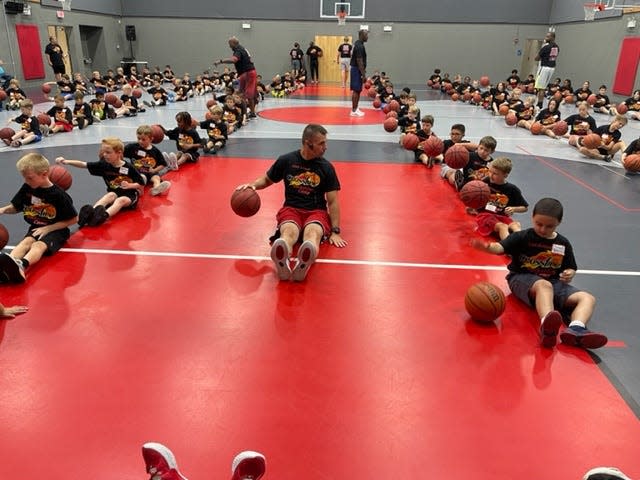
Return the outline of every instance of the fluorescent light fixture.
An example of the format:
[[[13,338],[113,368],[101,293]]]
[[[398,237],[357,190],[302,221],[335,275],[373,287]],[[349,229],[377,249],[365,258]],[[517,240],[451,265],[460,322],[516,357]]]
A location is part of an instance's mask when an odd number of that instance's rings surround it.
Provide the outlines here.
[[[384,25],[383,28],[383,32],[392,32],[393,28],[391,25]]]
[[[369,25],[363,24],[361,24],[359,30],[362,30],[369,31]]]
[[[251,23],[247,22],[243,22],[242,25],[242,29],[251,29]]]

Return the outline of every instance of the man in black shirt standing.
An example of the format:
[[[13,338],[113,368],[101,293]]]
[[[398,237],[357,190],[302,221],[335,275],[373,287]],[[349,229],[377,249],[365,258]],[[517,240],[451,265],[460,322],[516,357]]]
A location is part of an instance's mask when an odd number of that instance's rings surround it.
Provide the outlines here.
[[[66,73],[66,69],[64,61],[64,58],[66,55],[58,43],[56,37],[50,37],[49,39],[50,43],[46,47],[44,52],[47,57],[49,65],[52,67],[55,77],[56,82],[62,81],[62,75]]]
[[[545,36],[544,43],[537,55],[536,54],[535,60],[540,62],[535,81],[535,87],[537,91],[538,102],[537,104],[538,108],[542,108],[543,104],[545,90],[550,83],[556,66],[556,62],[559,52],[559,48],[555,41],[555,32],[549,31]]]
[[[257,76],[255,67],[250,54],[244,47],[240,45],[239,40],[235,37],[230,37],[228,43],[233,53],[231,57],[226,59],[221,59],[214,63],[214,65],[225,64],[234,64],[238,75],[239,84],[239,88],[246,98],[250,113],[248,115],[249,118],[256,118],[255,107],[257,95]]]
[[[352,91],[352,111],[349,115],[356,117],[364,116],[364,113],[358,108],[360,96],[366,77],[367,56],[364,44],[368,39],[368,30],[359,30],[358,39],[354,44],[351,58],[350,87]]]

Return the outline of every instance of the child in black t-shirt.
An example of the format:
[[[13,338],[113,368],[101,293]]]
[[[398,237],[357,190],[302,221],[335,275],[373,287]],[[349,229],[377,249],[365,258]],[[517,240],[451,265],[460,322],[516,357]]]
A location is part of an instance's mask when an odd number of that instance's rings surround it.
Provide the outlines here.
[[[561,114],[558,108],[559,103],[555,98],[551,98],[548,103],[547,108],[541,110],[536,117],[535,121],[542,124],[542,133],[556,139],[560,138],[554,133],[554,127],[557,122],[561,120]]]
[[[597,127],[595,119],[589,115],[587,102],[582,102],[578,104],[578,113],[570,116],[565,119],[566,123],[568,124],[569,130],[565,136],[569,137],[569,145],[579,148],[581,146],[580,142],[580,138],[590,133],[593,133]]]
[[[507,280],[512,293],[523,302],[535,308],[540,318],[540,333],[542,347],[551,348],[556,345],[558,332],[564,320],[568,326],[560,335],[561,342],[566,345],[590,349],[600,348],[608,342],[607,336],[593,332],[586,328],[594,310],[596,299],[589,293],[578,289],[570,284],[576,273],[577,267],[572,246],[567,238],[559,234],[556,230],[562,220],[563,210],[562,204],[556,199],[543,198],[534,205],[532,220],[533,227],[523,231],[514,233],[499,242],[485,242],[474,238],[471,243],[474,248],[498,255],[510,255],[511,259]]]
[[[401,131],[399,138],[400,145],[403,145],[403,141],[406,135],[410,133],[415,134],[421,127],[419,119],[417,117],[418,107],[414,105],[408,111],[406,115],[399,118],[398,121],[398,125]]]
[[[10,80],[9,85],[5,91],[7,95],[7,99],[6,110],[16,110],[20,109],[20,102],[27,98],[26,93],[20,87],[20,82],[14,78]]]
[[[436,135],[431,131],[434,123],[434,117],[431,115],[426,115],[421,118],[421,127],[416,132],[420,142],[417,148],[414,152],[415,162],[421,162],[429,168],[432,168],[435,161],[437,161],[437,157],[430,157],[423,151],[423,142],[429,139],[430,137]],[[416,107],[414,104],[411,108]]]
[[[501,240],[507,237],[510,233],[520,231],[522,226],[511,218],[514,213],[523,213],[527,211],[528,205],[519,188],[511,183],[507,182],[507,178],[512,169],[512,161],[505,157],[498,157],[488,165],[489,175],[483,181],[488,184],[491,192],[490,199],[484,207],[478,210],[467,207],[467,213],[476,215],[477,231],[484,236],[496,234]]]
[[[623,103],[627,106],[628,111],[627,115],[632,119],[636,120],[640,120],[640,90],[635,90],[631,97],[627,98]],[[611,115],[615,115],[619,114],[619,113],[616,107],[612,107],[610,113]]]
[[[607,95],[607,89],[606,85],[601,85],[596,96],[596,101],[593,107],[593,111],[599,113],[610,114],[611,104],[608,96]]]
[[[53,125],[50,129],[50,133],[69,132],[73,130],[73,114],[71,109],[65,106],[65,98],[59,94],[54,97],[54,106],[46,112],[49,116],[53,118]]]
[[[465,184],[473,180],[483,180],[488,174],[488,165],[492,160],[491,154],[495,151],[497,144],[496,138],[490,136],[484,136],[480,141],[476,150],[469,153],[469,160],[466,166],[461,169],[455,170],[453,180],[453,184],[457,191],[460,191]]]
[[[93,226],[100,225],[123,209],[135,209],[145,181],[139,172],[129,163],[123,159],[124,145],[120,139],[111,137],[103,139],[101,145],[99,154],[100,160],[96,162],[86,162],[78,160],[68,160],[62,157],[57,157],[56,162],[65,165],[69,165],[79,168],[86,168],[91,175],[102,177],[107,187],[107,193],[97,200],[94,205],[84,205],[79,212],[78,223],[81,228],[86,225]]]
[[[161,86],[160,80],[154,80],[153,86],[146,91],[151,95],[152,99],[151,101],[144,100],[143,103],[150,107],[161,106],[165,106],[167,102],[168,98],[168,94],[166,90]]]
[[[233,95],[227,95],[224,101],[223,112],[223,119],[227,124],[227,128],[228,134],[232,134],[235,131],[241,127],[241,119],[242,117],[240,109],[237,108]]]
[[[609,163],[617,152],[625,150],[626,146],[624,142],[621,138],[621,133],[620,129],[626,125],[628,121],[627,118],[621,115],[616,115],[615,119],[608,125],[604,125],[596,128],[593,132],[599,135],[602,139],[601,145],[595,148],[590,149],[582,145],[578,147],[581,154],[593,159],[601,159]]]
[[[72,112],[73,116],[73,125],[75,125],[81,130],[92,124],[94,119],[92,113],[91,106],[84,101],[84,94],[78,90],[74,95],[74,99],[75,101]]]
[[[167,163],[161,151],[152,144],[152,130],[150,126],[146,125],[141,125],[136,129],[137,142],[125,145],[123,157],[130,159],[135,168],[144,178],[146,184],[151,183],[152,187],[150,190],[151,196],[156,196],[168,190],[171,186],[171,182],[162,180],[162,176],[168,171]]]
[[[196,130],[196,128],[192,123],[192,116],[187,112],[179,112],[175,118],[178,126],[171,130],[167,130],[162,127],[165,134],[171,139],[175,141],[177,146],[176,159],[177,167],[187,162],[196,163],[199,158],[199,154],[198,150],[201,146],[201,140]],[[229,99],[233,102],[232,98]]]
[[[453,186],[455,186],[455,173],[457,170],[450,167],[443,162],[444,158],[444,156],[449,148],[456,144],[461,144],[470,151],[474,151],[478,148],[478,144],[471,144],[468,140],[464,140],[466,129],[465,125],[461,124],[452,124],[450,131],[450,138],[443,141],[443,153],[436,158],[436,160],[442,162],[440,173],[441,177],[449,182]]]
[[[10,254],[0,253],[0,283],[21,283],[25,281],[25,270],[39,261],[43,255],[52,255],[61,248],[70,236],[69,226],[76,222],[77,214],[70,196],[63,190],[49,180],[49,162],[45,157],[37,153],[29,153],[18,160],[16,167],[24,179],[24,184],[11,200],[10,204],[0,208],[0,214],[14,214],[22,211],[24,219],[29,225],[27,233]]]
[[[3,139],[5,144],[15,147],[19,147],[25,144],[40,142],[43,134],[37,117],[32,115],[33,107],[33,101],[26,99],[20,102],[21,115],[12,119],[22,127],[9,139]],[[46,126],[41,127],[46,129]]]
[[[222,120],[223,110],[221,106],[215,105],[209,110],[211,118],[200,123],[200,128],[206,130],[208,137],[203,146],[204,153],[211,153],[215,154],[219,150],[225,146],[228,137],[227,132],[227,124]]]

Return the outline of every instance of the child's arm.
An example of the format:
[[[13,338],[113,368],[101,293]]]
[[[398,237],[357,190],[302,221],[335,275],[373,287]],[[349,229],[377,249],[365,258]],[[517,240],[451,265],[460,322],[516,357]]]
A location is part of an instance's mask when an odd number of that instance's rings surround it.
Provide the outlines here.
[[[78,160],[70,160],[66,159],[63,157],[57,157],[55,161],[56,161],[56,163],[64,165],[68,165],[79,168],[87,168],[87,162],[82,161]]]
[[[527,212],[528,208],[527,206],[509,206],[505,208],[504,213],[505,215],[510,216],[514,214],[515,213],[523,213]]]
[[[12,205],[14,204],[10,204],[0,208],[0,214],[14,214],[18,213],[18,210]]]
[[[36,228],[31,231],[33,236],[38,239],[45,236],[50,233],[54,231],[62,229],[67,228],[74,224],[79,220],[77,215],[69,219],[61,221],[48,225]]]
[[[485,252],[490,253],[497,255],[501,255],[504,254],[504,249],[500,243],[496,242],[486,242],[477,238],[473,238],[470,243],[472,247]]]

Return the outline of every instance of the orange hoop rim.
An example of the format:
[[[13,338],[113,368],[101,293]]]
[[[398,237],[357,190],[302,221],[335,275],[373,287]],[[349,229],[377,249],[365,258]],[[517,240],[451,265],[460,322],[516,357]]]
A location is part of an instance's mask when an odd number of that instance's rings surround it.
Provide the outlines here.
[[[605,9],[605,5],[601,3],[585,3],[584,6],[585,9],[591,9],[595,11],[604,11]]]

